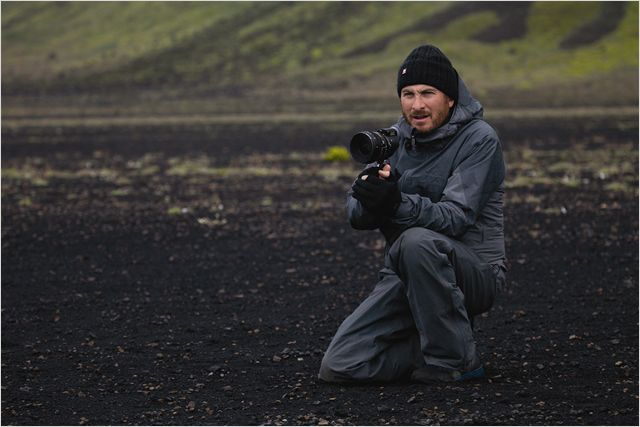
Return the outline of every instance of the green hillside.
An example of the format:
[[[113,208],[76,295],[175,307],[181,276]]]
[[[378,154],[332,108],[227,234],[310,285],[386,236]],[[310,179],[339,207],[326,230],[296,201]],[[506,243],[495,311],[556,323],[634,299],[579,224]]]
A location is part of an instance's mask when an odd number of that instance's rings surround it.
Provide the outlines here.
[[[502,105],[637,105],[638,69],[638,2],[331,2],[2,2],[2,88],[5,99],[27,94],[130,94],[142,91],[166,97],[193,98],[206,94],[233,97],[237,94],[251,94],[264,98],[301,94],[318,102],[347,102],[365,99],[382,100],[394,95],[395,73],[400,62],[414,46],[428,42],[440,46],[476,93]]]

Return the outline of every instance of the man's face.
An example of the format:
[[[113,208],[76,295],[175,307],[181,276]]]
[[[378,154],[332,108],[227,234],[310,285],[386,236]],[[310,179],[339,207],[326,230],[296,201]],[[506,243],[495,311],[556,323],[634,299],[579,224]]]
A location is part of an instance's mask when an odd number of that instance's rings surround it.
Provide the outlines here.
[[[447,120],[450,110],[454,106],[454,101],[445,94],[434,87],[422,84],[418,84],[404,87],[401,91],[400,101],[403,115],[406,121],[420,133],[425,133],[433,130],[441,126]]]

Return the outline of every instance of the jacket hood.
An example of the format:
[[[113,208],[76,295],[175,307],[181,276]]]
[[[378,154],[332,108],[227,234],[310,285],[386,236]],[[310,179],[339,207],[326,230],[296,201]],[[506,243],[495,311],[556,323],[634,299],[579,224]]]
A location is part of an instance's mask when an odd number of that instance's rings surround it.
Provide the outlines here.
[[[483,106],[472,96],[461,78],[458,78],[458,90],[459,96],[458,101],[454,107],[453,112],[449,121],[440,127],[430,132],[424,133],[419,133],[402,117],[398,120],[397,126],[402,137],[408,139],[414,136],[417,143],[428,142],[442,139],[450,136],[454,134],[462,127],[470,121],[474,119],[478,119],[483,117]]]

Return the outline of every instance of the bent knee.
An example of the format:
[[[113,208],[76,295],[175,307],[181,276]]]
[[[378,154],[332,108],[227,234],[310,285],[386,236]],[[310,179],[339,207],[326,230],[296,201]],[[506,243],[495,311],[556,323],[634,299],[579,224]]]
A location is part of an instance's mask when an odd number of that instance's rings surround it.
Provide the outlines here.
[[[339,363],[328,353],[326,353],[322,360],[318,374],[318,378],[323,381],[331,383],[342,383],[355,381],[358,380],[349,374],[349,369]]]
[[[443,254],[447,254],[450,250],[445,237],[440,233],[430,230],[422,228],[412,228],[407,230],[398,238],[395,250],[397,256],[410,259],[414,261],[433,259],[440,259]]]
[[[375,364],[365,358],[354,357],[354,355],[337,352],[332,352],[330,347],[322,360],[318,375],[318,378],[323,381],[333,383],[351,383],[372,381],[376,379],[377,370]]]
[[[398,239],[398,242],[401,249],[412,251],[412,250],[428,248],[436,246],[436,242],[442,240],[443,235],[437,232],[427,229],[419,227],[411,228],[402,233]]]

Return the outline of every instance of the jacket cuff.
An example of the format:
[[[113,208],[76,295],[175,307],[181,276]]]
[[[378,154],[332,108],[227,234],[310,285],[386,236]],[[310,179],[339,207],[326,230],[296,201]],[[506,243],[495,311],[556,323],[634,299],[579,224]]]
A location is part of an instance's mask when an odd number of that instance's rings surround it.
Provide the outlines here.
[[[400,203],[397,206],[390,218],[391,222],[395,224],[401,224],[406,223],[406,221],[411,215],[413,204],[405,193],[401,193]]]

